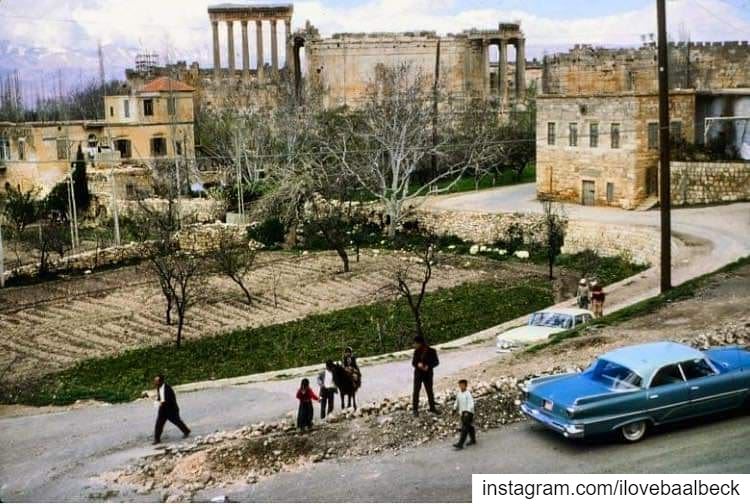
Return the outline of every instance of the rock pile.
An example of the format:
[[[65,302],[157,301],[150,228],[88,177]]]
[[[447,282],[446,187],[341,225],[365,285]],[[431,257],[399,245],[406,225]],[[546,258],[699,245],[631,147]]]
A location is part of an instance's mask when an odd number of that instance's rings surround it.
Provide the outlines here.
[[[348,409],[329,416],[324,424],[316,426],[314,435],[298,433],[293,422],[294,413],[290,412],[289,418],[269,423],[256,423],[234,431],[219,432],[192,439],[189,443],[165,447],[163,451],[123,470],[112,478],[114,483],[133,486],[139,494],[161,492],[162,501],[188,500],[203,489],[236,482],[252,484],[275,473],[330,459],[364,456],[386,452],[393,452],[457,435],[459,418],[451,414],[456,392],[444,391],[435,396],[441,415],[433,415],[425,411],[418,417],[411,416],[411,397],[388,398],[361,406],[358,410]],[[479,382],[472,389],[475,400],[475,426],[480,432],[520,420],[522,416],[519,410],[521,395],[516,378],[504,376],[493,381]]]
[[[706,349],[713,346],[736,345],[745,346],[750,344],[750,316],[733,321],[730,321],[719,326],[714,327],[707,331],[689,338],[683,339],[682,342],[700,349]]]

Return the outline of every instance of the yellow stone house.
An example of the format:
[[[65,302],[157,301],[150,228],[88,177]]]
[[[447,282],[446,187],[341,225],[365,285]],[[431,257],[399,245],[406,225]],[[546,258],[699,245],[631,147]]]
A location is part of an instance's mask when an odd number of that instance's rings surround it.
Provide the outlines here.
[[[92,168],[108,167],[110,163],[151,166],[158,160],[178,157],[194,159],[194,129],[193,88],[179,81],[165,77],[160,77],[145,84],[136,90],[125,88],[121,94],[104,97],[105,119],[46,122],[0,123],[0,190],[8,184],[25,189],[37,186],[43,195],[66,177],[80,145]]]

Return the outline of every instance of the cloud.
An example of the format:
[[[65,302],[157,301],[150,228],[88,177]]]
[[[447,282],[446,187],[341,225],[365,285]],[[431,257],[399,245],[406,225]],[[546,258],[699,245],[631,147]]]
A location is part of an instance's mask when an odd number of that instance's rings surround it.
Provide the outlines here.
[[[211,31],[206,12],[208,1],[200,0],[37,0],[32,3],[24,0],[5,0],[3,16],[8,18],[0,38],[14,57],[0,55],[0,70],[21,66],[21,71],[46,69],[56,60],[49,55],[57,55],[61,67],[95,75],[98,69],[96,50],[98,41],[102,41],[109,76],[120,76],[123,68],[132,65],[136,54],[145,50],[158,52],[163,59],[197,61],[204,65],[211,65]],[[546,16],[518,8],[508,10],[501,7],[476,8],[456,0],[364,0],[356,4],[334,5],[324,0],[295,1],[294,29],[301,27],[308,19],[326,36],[336,32],[358,32],[432,30],[442,33],[455,33],[472,27],[491,28],[503,21],[520,21],[527,38],[527,55],[533,56],[567,47],[575,43],[587,43],[605,45],[633,45],[639,43],[641,35],[656,32],[653,2],[642,8],[627,10],[603,16],[563,19]],[[688,32],[692,40],[737,40],[750,32],[748,15],[726,0],[673,0],[668,3],[669,28],[674,37]],[[236,61],[240,61],[239,27],[235,31]],[[266,32],[266,53],[270,51],[270,35]],[[221,40],[224,45],[226,38],[222,26]],[[255,50],[250,49],[252,62]]]

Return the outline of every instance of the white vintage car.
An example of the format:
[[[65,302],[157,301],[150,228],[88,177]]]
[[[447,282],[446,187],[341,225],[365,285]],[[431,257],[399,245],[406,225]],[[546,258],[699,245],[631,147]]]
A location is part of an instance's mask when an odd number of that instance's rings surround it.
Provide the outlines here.
[[[585,309],[571,308],[562,308],[538,311],[532,314],[527,325],[512,329],[497,336],[497,352],[506,352],[512,347],[546,339],[554,334],[568,330],[591,321],[594,317],[593,313]]]

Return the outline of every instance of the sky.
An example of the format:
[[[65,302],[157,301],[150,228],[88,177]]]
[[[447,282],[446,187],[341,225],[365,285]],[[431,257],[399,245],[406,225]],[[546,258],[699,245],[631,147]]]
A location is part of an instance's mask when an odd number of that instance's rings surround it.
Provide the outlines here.
[[[59,72],[68,85],[98,76],[97,43],[102,43],[107,78],[124,78],[123,69],[132,66],[136,55],[140,52],[157,52],[161,62],[183,60],[211,67],[211,31],[206,10],[208,5],[221,1],[189,0],[0,0],[0,74],[18,69],[24,82],[36,82],[42,87]],[[555,0],[303,0],[294,2],[293,30],[302,27],[307,19],[326,36],[339,32],[432,30],[445,34],[474,27],[488,29],[496,27],[498,22],[520,21],[527,38],[527,57],[532,58],[565,50],[576,43],[612,46],[638,45],[643,37],[656,31],[655,0],[616,0],[594,1]],[[674,40],[714,41],[750,39],[750,0],[667,0],[669,35]],[[241,62],[239,29],[235,28],[236,61]],[[269,36],[266,32],[265,50],[270,51]],[[251,46],[251,65],[254,66],[255,52]],[[249,1],[233,0],[237,3],[255,3]],[[221,40],[224,45],[226,38],[222,31]]]

